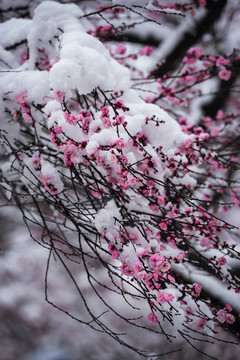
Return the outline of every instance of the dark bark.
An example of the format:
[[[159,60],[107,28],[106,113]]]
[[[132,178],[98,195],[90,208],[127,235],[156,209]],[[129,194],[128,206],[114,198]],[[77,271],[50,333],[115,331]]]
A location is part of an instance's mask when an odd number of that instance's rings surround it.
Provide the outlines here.
[[[163,76],[171,71],[175,70],[180,63],[186,52],[189,48],[197,44],[204,34],[208,33],[212,29],[214,25],[219,19],[222,13],[227,2],[227,0],[220,0],[216,1],[212,0],[207,0],[206,14],[200,21],[196,21],[195,26],[191,31],[187,31],[183,33],[182,37],[175,48],[167,55],[163,63],[151,74],[157,78]]]
[[[240,75],[240,61],[238,58],[237,60],[233,60],[231,63],[230,69],[232,73],[230,78],[228,81],[222,80],[220,81],[218,90],[216,94],[209,103],[207,103],[202,107],[203,115],[205,116],[209,116],[213,118],[215,117],[218,111],[218,110],[223,109],[235,84],[237,80]]]

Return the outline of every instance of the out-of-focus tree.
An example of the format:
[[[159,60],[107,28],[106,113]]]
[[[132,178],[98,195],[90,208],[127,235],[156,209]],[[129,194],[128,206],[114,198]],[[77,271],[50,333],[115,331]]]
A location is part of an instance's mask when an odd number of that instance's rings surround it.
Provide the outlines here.
[[[148,356],[149,342],[143,344],[140,338],[163,338],[173,345],[168,350],[177,350],[174,341],[180,338],[198,349],[199,341],[208,342],[225,341],[221,336],[224,330],[239,338],[239,247],[238,224],[240,200],[239,167],[239,39],[237,24],[240,15],[238,1],[215,0],[200,0],[172,3],[152,1],[76,1],[40,2],[19,0],[9,5],[8,0],[1,3],[0,43],[1,83],[1,185],[5,204],[18,207],[31,238],[43,247],[38,251],[48,251],[48,258],[42,268],[45,272],[45,299],[54,307],[82,325],[87,325],[100,334],[106,334],[140,355]],[[69,294],[76,292],[77,305],[69,307],[58,293],[58,265],[62,269],[73,287]],[[38,256],[37,250],[31,257],[33,263]]]

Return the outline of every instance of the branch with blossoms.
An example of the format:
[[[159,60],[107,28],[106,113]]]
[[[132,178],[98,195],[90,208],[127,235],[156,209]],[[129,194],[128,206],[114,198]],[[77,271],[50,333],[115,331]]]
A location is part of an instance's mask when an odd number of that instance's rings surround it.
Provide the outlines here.
[[[240,293],[239,276],[232,271],[231,260],[239,261],[240,250],[234,238],[238,229],[222,216],[221,211],[230,211],[233,204],[239,208],[239,180],[234,174],[239,169],[236,142],[231,139],[238,113],[229,114],[219,110],[215,119],[203,115],[202,126],[189,125],[187,116],[195,95],[200,94],[202,83],[218,78],[228,82],[231,74],[231,58],[237,59],[237,50],[228,56],[205,54],[198,46],[188,50],[179,69],[156,79],[154,70],[145,76],[139,68],[137,79],[134,62],[143,57],[149,57],[154,50],[148,46],[132,54],[123,43],[106,47],[98,40],[101,24],[94,30],[88,19],[97,16],[108,23],[117,22],[109,31],[117,31],[122,16],[133,14],[142,21],[160,22],[151,16],[161,16],[165,10],[145,7],[146,14],[140,15],[138,8],[112,6],[87,13],[72,4],[63,5],[53,2],[43,2],[36,10],[33,20],[26,31],[29,54],[25,58],[19,51],[18,66],[13,62],[8,70],[3,69],[1,94],[4,105],[1,110],[7,124],[1,131],[1,139],[4,152],[2,159],[1,185],[6,191],[8,199],[18,206],[32,238],[49,251],[45,282],[45,295],[48,302],[77,321],[109,336],[141,355],[146,355],[145,350],[132,345],[125,334],[133,329],[144,334],[148,331],[162,336],[171,342],[179,335],[192,345],[200,339],[221,340],[216,336],[222,328],[237,335],[238,310],[228,303],[222,304],[204,291],[206,273],[211,274],[232,295]],[[65,269],[87,314],[77,314],[58,305],[58,299],[51,300],[51,291],[48,286],[48,277],[54,259]],[[71,270],[73,263],[81,274],[81,282]],[[203,274],[199,281],[194,280],[197,270]],[[42,18],[47,29],[43,38],[39,35],[43,32]],[[196,3],[196,8],[205,6],[204,0]],[[92,293],[98,300],[98,306],[92,301]],[[128,29],[128,25],[123,24],[121,30]],[[17,51],[14,47],[7,51]]]

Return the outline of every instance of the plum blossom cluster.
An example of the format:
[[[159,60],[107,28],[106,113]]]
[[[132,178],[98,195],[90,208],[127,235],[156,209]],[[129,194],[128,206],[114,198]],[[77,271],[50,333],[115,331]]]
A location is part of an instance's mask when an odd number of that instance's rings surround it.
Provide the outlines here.
[[[8,161],[2,176],[5,182],[10,182],[16,202],[21,209],[27,224],[38,224],[42,233],[40,243],[59,259],[63,253],[67,260],[80,264],[90,286],[94,288],[102,307],[98,314],[88,306],[88,300],[77,279],[71,278],[90,315],[89,326],[93,323],[119,340],[117,333],[104,326],[104,314],[110,311],[131,326],[143,327],[168,336],[161,323],[173,326],[180,335],[184,329],[215,334],[221,325],[224,329],[234,325],[237,317],[230,305],[216,306],[204,293],[204,271],[208,271],[233,294],[240,292],[239,276],[233,273],[230,266],[232,260],[239,260],[240,252],[234,241],[226,241],[224,236],[236,230],[222,215],[231,210],[233,204],[240,206],[240,188],[238,180],[231,181],[231,175],[238,167],[239,157],[235,143],[230,140],[236,128],[233,124],[240,114],[219,110],[215,116],[202,116],[200,124],[192,124],[188,118],[195,87],[212,78],[226,82],[231,80],[234,61],[238,61],[237,51],[229,56],[205,54],[199,46],[188,50],[183,58],[181,69],[175,73],[153,79],[154,70],[145,78],[140,70],[140,79],[151,86],[146,102],[138,88],[133,86],[135,70],[128,62],[142,56],[150,56],[154,49],[150,46],[142,47],[137,54],[129,54],[128,49],[122,42],[106,47],[99,40],[118,31],[110,24],[100,25],[89,32],[90,24],[85,22],[85,14],[72,4],[64,6],[57,3],[43,3],[36,9],[35,18],[28,39],[31,50],[23,65],[25,70],[11,74],[10,82],[8,73],[3,76],[5,105],[3,111],[14,131],[2,134],[2,140],[7,152]],[[113,305],[106,302],[100,291],[101,287],[125,299],[135,316],[120,316]],[[125,13],[126,7],[100,8],[96,12],[117,20]],[[40,26],[43,14],[53,32],[47,32],[41,48],[35,27]],[[187,279],[185,268],[189,273],[202,270],[203,276],[198,282]],[[193,12],[194,5],[168,5],[168,9]],[[161,101],[179,106],[179,114],[165,111]],[[99,281],[96,263],[104,270],[106,279]],[[207,2],[198,0],[194,8],[205,7]],[[29,208],[21,192],[36,208]],[[137,299],[142,304],[139,308],[131,303]],[[23,188],[20,192],[17,184],[19,177]],[[145,9],[148,15],[157,15],[150,9]],[[38,85],[37,90],[33,87],[32,76]],[[142,319],[142,323],[135,322],[131,319]],[[27,79],[23,86],[22,73]],[[218,194],[224,202],[219,202]],[[166,9],[157,5],[160,10]]]
[[[194,169],[190,170],[191,166],[202,164],[204,160],[211,167],[217,162],[210,152],[206,155],[203,151],[210,136],[205,130],[187,127],[181,120],[182,145],[176,147],[175,154],[169,156],[163,145],[150,147],[153,132],[164,131],[166,114],[161,113],[160,119],[154,115],[137,117],[140,126],[135,129],[131,124],[136,121],[133,110],[137,105],[126,103],[118,96],[112,101],[108,99],[109,105],[102,106],[96,112],[81,110],[74,112],[70,110],[71,102],[67,101],[64,93],[59,91],[47,102],[46,109],[57,99],[57,118],[54,112],[47,114],[47,123],[51,136],[52,145],[71,174],[71,179],[74,183],[79,182],[98,203],[104,205],[104,197],[114,196],[121,212],[126,208],[130,209],[132,227],[125,224],[126,220],[122,216],[118,218],[117,232],[97,226],[103,241],[107,243],[112,259],[120,262],[119,269],[123,275],[135,282],[143,289],[148,289],[147,297],[151,311],[147,317],[153,324],[158,323],[158,310],[161,314],[168,305],[168,311],[173,312],[172,302],[176,302],[179,297],[182,304],[189,303],[191,297],[193,304],[190,312],[188,305],[184,311],[186,324],[193,322],[190,318],[199,317],[197,307],[202,288],[200,284],[194,282],[193,287],[179,284],[175,267],[187,261],[186,253],[179,250],[183,247],[188,249],[199,241],[203,249],[214,248],[224,252],[225,247],[219,239],[218,233],[230,226],[211,215],[203,206],[197,206],[191,199],[190,195],[197,183]],[[43,186],[51,195],[56,195],[63,190],[62,182],[52,165],[41,165],[40,157],[35,154],[31,160],[33,170]],[[239,288],[232,282],[229,275],[221,271],[227,261],[225,257],[209,258],[201,252],[201,257],[206,259],[214,271],[238,293]],[[22,104],[25,111],[27,100],[27,92],[17,95],[15,100],[17,104]],[[214,323],[214,316],[202,317],[198,328],[204,329],[205,323]],[[137,214],[142,214],[142,224],[140,229],[138,224],[139,218]],[[101,211],[95,218],[101,223]],[[187,202],[183,201],[183,193],[188,198]],[[215,315],[218,321],[222,310]],[[211,196],[203,195],[207,202]],[[18,100],[23,99],[23,104]]]
[[[172,103],[179,106],[191,106],[193,95],[191,91],[192,85],[196,88],[201,83],[212,79],[216,75],[220,80],[229,81],[232,75],[232,71],[239,62],[239,50],[234,50],[232,54],[226,56],[219,55],[205,54],[201,48],[196,46],[188,50],[186,55],[183,58],[183,65],[180,74],[166,74],[157,79],[157,83],[161,86],[157,86],[157,90],[160,94],[160,95],[150,100],[155,103],[164,97]],[[201,97],[201,90],[199,91],[195,90],[194,93],[198,93]]]

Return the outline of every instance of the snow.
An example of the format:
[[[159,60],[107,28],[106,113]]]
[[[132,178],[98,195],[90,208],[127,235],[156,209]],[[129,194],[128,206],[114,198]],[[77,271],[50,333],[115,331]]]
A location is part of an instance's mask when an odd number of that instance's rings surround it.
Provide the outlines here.
[[[96,215],[94,221],[95,226],[99,233],[106,230],[106,229],[110,232],[115,230],[118,226],[116,228],[116,220],[114,219],[118,219],[120,222],[121,216],[119,209],[118,209],[114,200],[110,200],[105,207],[100,210]]]
[[[160,10],[151,3],[148,3],[146,7],[146,9],[154,12],[162,12],[166,14],[183,15],[182,12],[174,9],[168,9],[168,8]]]
[[[0,31],[1,35],[0,40],[0,45],[4,47],[4,48],[12,46],[26,39],[27,36],[29,31],[32,24],[32,20],[28,19],[19,19],[13,18],[9,20],[0,24]]]
[[[239,293],[236,293],[232,290],[228,290],[224,284],[224,282],[220,282],[216,277],[212,276],[205,272],[205,273],[201,270],[197,270],[192,264],[187,267],[182,265],[175,265],[177,271],[181,274],[181,273],[189,279],[192,283],[197,282],[203,286],[203,290],[206,289],[208,293],[209,293],[216,298],[220,298],[223,303],[228,304],[240,313]]]
[[[45,177],[50,177],[50,181],[53,186],[60,192],[63,190],[63,183],[57,170],[53,165],[43,160],[41,162],[41,174]]]
[[[28,100],[33,101],[37,103],[41,103],[44,96],[49,93],[48,71],[39,71],[35,70],[33,71],[29,71],[19,70],[19,72],[12,72],[4,73],[1,77],[1,83],[0,92],[2,97],[4,93],[9,93],[15,95],[14,98],[18,94],[23,93],[21,92],[27,91],[28,95]]]
[[[10,185],[6,183],[2,182],[0,182],[0,186],[3,187],[3,188],[5,192],[5,194],[8,200],[10,200],[12,196],[12,189]]]
[[[131,6],[135,5],[144,7],[151,1],[149,0],[128,0],[126,3],[126,0],[112,0],[113,5],[122,5]]]
[[[77,89],[80,94],[86,94],[99,87],[103,90],[115,90],[117,91],[126,89],[129,85],[130,78],[130,74],[128,70],[117,63],[110,55],[103,45],[95,38],[83,32],[70,32],[60,36],[61,49],[59,54],[60,60],[54,65],[50,71],[50,84],[54,91],[62,91],[66,93],[68,89]]]

